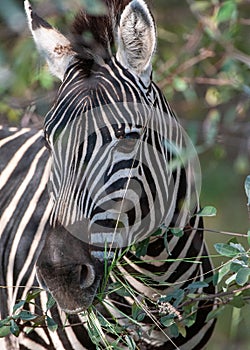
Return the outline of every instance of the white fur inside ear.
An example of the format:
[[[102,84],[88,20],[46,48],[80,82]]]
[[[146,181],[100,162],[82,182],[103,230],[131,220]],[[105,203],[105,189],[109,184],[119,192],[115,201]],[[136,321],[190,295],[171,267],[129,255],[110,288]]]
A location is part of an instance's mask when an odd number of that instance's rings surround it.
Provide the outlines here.
[[[25,8],[27,16],[29,27],[38,50],[40,51],[45,58],[50,70],[52,74],[63,80],[64,75],[66,70],[70,63],[74,54],[69,41],[67,38],[34,13],[30,4],[28,0],[25,0]]]
[[[33,31],[32,32],[34,40],[38,49],[46,59],[47,63],[52,74],[56,76],[60,79],[63,80],[64,75],[66,70],[69,65],[72,58],[74,54],[72,50],[70,42],[60,33],[54,29],[49,29],[41,27]]]
[[[138,75],[145,78],[147,76],[151,74],[151,62],[156,46],[156,31],[154,21],[150,12],[147,6],[143,0],[132,0],[125,8],[121,16],[120,23],[118,29],[118,42],[117,59],[123,66],[131,70]]]

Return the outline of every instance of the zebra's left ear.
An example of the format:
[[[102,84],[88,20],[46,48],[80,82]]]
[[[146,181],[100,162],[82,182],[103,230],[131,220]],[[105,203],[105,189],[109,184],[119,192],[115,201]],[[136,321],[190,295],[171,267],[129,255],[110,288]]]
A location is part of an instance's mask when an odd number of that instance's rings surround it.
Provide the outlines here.
[[[24,1],[25,10],[27,15],[29,26],[31,32],[35,42],[38,49],[45,58],[52,74],[56,76],[61,80],[63,80],[64,74],[72,58],[75,54],[72,49],[70,42],[67,38],[36,14],[33,10],[28,0]]]
[[[149,83],[151,72],[151,65],[152,59],[156,46],[156,30],[153,18],[146,4],[143,0],[132,0],[125,8],[121,15],[120,22],[118,28],[118,42],[117,59],[122,65],[137,74],[145,83]]]

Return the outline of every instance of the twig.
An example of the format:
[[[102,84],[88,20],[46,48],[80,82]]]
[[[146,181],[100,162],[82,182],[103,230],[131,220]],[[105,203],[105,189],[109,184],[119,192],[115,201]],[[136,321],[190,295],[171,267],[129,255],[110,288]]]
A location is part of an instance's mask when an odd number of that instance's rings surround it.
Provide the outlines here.
[[[186,61],[182,64],[169,76],[157,82],[157,84],[161,89],[165,87],[167,85],[173,80],[173,76],[176,76],[180,74],[189,69],[198,63],[205,60],[210,57],[214,57],[214,52],[208,49],[202,49],[200,52],[200,54],[194,57],[193,57]],[[161,66],[161,70],[162,72],[162,68]]]
[[[250,289],[250,284],[246,286],[229,292],[223,292],[215,294],[207,294],[203,297],[195,298],[190,298],[191,300],[185,302],[180,305],[179,308],[181,308],[184,306],[190,305],[193,301],[206,301],[211,300],[218,299],[229,296],[229,297],[237,293],[242,292],[246,290]],[[219,304],[221,304],[220,302]]]
[[[201,230],[214,233],[226,234],[225,235],[235,236],[239,237],[248,238],[248,235],[246,234],[236,233],[234,232],[222,231],[210,229],[207,229],[205,228]]]
[[[236,85],[236,83],[234,80],[230,79],[225,79],[219,78],[221,79],[216,78],[200,77],[182,77],[183,80],[188,83],[196,83],[202,85],[224,86],[229,86]],[[158,88],[164,89],[167,85],[172,84],[173,76],[169,76],[162,80],[157,83],[157,85],[160,87]]]
[[[205,50],[204,48],[200,50],[200,54],[198,56],[190,58],[190,59],[186,61],[182,64],[179,67],[176,71],[175,74],[179,74],[182,73],[195,65],[200,62],[208,58],[214,57],[215,55],[215,54],[212,50],[206,49]]]

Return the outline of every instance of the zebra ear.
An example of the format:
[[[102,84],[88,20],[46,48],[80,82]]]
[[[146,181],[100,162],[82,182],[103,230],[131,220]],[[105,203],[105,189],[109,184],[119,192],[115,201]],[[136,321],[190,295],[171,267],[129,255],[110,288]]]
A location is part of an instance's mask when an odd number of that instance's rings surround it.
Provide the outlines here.
[[[74,55],[71,45],[68,39],[55,29],[48,23],[41,18],[33,11],[31,6],[28,0],[24,0],[24,4],[30,30],[33,36],[33,38],[39,51],[40,51],[45,58],[52,74],[63,80],[64,74],[71,60]]]
[[[131,70],[147,83],[149,81],[151,74],[151,62],[156,46],[156,31],[153,18],[147,6],[143,0],[132,0],[125,8],[121,15],[120,22],[118,28],[118,42],[117,59],[122,65]]]

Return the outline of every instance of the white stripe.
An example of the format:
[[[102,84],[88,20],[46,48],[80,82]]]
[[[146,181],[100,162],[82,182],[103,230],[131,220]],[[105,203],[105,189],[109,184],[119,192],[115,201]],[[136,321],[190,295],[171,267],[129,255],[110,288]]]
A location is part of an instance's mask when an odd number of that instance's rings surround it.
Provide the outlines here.
[[[62,324],[65,325],[64,331],[71,345],[74,350],[86,350],[86,348],[80,343],[75,334],[74,331],[73,327],[68,326],[68,323],[66,323],[65,317],[63,312],[60,312],[60,316]],[[83,324],[82,327],[84,327]]]
[[[55,349],[61,350],[65,349],[59,337],[57,332],[55,332],[49,331],[50,340],[47,336],[45,332],[39,334],[44,340],[44,342],[46,338],[46,342],[52,345],[56,348]],[[43,291],[40,295],[41,304],[42,310],[46,310],[46,304],[48,299],[47,298],[47,294],[44,292]],[[50,309],[47,313],[48,316],[51,317]],[[31,350],[36,350],[36,347],[33,349]],[[52,341],[52,344],[51,343]]]
[[[9,256],[9,260],[7,272],[7,286],[13,286],[13,280],[14,264],[15,258],[18,248],[19,242],[21,238],[26,226],[29,222],[36,208],[37,203],[41,195],[46,187],[48,180],[48,173],[44,172],[43,176],[37,189],[33,197],[30,201],[24,215],[19,224],[14,238]],[[5,216],[8,216],[8,219],[11,218],[12,214],[18,203],[22,195],[27,188],[27,185],[34,175],[38,161],[44,152],[45,150],[43,147],[36,156],[29,170],[29,171],[21,185],[16,195],[13,200],[7,209],[12,213],[10,214],[5,213]],[[10,293],[9,294],[10,301],[13,300],[13,295],[12,297],[11,289],[9,289]],[[46,168],[46,172],[48,172],[48,163]],[[5,222],[7,221],[5,217]]]
[[[39,344],[32,340],[28,338],[23,335],[24,336],[18,337],[22,338],[20,340],[20,344],[21,344],[25,347],[30,350],[45,350],[49,349],[47,347],[45,348]],[[20,349],[18,348],[14,350]],[[5,349],[8,350],[10,349]],[[5,350],[4,348],[3,350]],[[60,350],[62,350],[61,348]]]
[[[22,196],[25,192],[29,183],[33,177],[35,173],[36,167],[38,162],[45,152],[47,150],[43,147],[37,154],[32,163],[29,169],[25,178],[22,182],[22,183],[19,187],[13,198],[3,213],[0,219],[0,238],[6,226],[12,217],[14,212],[16,209]],[[2,180],[3,178],[3,182],[8,180],[7,177],[9,176],[8,174],[12,173],[16,165],[16,164],[13,160],[15,157],[10,161],[10,170],[9,167],[5,168],[6,172],[0,178],[0,185],[2,184]],[[48,179],[48,175],[46,178]],[[31,145],[33,142],[32,140]],[[20,155],[23,156],[23,154]],[[18,157],[20,156],[19,154]]]
[[[212,320],[207,323],[204,324],[204,325],[196,335],[187,342],[181,346],[180,345],[180,350],[194,349],[194,347],[198,345],[202,340],[203,339],[206,332],[211,326],[214,320]]]
[[[41,137],[43,132],[41,131],[39,131],[33,136],[28,139],[20,148],[11,159],[7,166],[5,168],[2,172],[0,180],[0,190],[2,189],[7,182],[9,178],[15,169],[17,164],[21,160],[25,153],[34,142]]]
[[[41,240],[45,227],[49,220],[49,216],[51,211],[52,205],[51,201],[50,200],[47,206],[44,211],[44,213],[40,220],[38,228],[34,237],[24,264],[22,268],[22,269],[18,275],[18,278],[15,285],[19,286],[29,267],[35,254],[41,243]],[[35,280],[35,275],[36,271],[34,266],[33,270],[27,282],[26,286],[23,291],[21,299],[25,299],[29,290],[33,284],[34,278]],[[14,300],[16,300],[16,292],[14,295]]]
[[[21,129],[17,132],[14,132],[16,133],[5,138],[0,141],[0,147],[2,147],[7,143],[15,139],[16,138],[20,137],[19,136],[24,134],[30,131],[32,129],[27,128],[23,128]],[[15,130],[11,130],[12,128],[11,128],[7,129],[10,131],[15,131],[19,130],[17,128],[13,128],[13,129]]]

